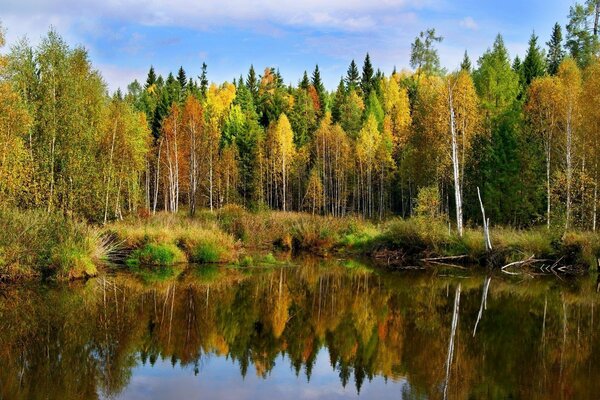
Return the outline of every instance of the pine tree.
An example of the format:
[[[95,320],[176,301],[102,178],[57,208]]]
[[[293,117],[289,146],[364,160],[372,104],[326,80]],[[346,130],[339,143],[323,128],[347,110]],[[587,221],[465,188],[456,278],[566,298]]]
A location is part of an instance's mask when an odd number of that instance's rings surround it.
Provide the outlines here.
[[[548,73],[551,75],[556,75],[558,68],[564,57],[564,53],[562,41],[562,32],[561,27],[559,23],[555,23],[550,40],[546,43],[548,47],[547,60]]]
[[[368,98],[374,86],[374,71],[373,67],[371,63],[369,54],[367,53],[363,64],[361,82],[360,84],[364,99]]]
[[[439,74],[442,70],[440,64],[439,56],[437,51],[434,47],[434,43],[440,43],[444,38],[440,36],[436,36],[435,29],[429,29],[426,31],[420,33],[411,46],[411,50],[410,63],[411,67],[418,71],[422,71],[428,74]]]
[[[460,69],[466,71],[470,73],[472,68],[472,64],[470,59],[466,50],[465,50],[463,59],[460,66]]]
[[[530,38],[528,50],[522,66],[525,88],[528,87],[535,78],[545,74],[546,67],[543,53],[537,44],[538,37],[533,32]]]
[[[356,90],[358,88],[360,77],[358,69],[356,64],[354,60],[352,60],[347,71],[347,75],[345,80],[346,84],[346,88],[348,92],[352,89]]]
[[[599,41],[597,36],[593,32],[588,19],[591,15],[592,9],[577,3],[570,8],[569,21],[567,25],[567,37],[566,46],[569,50],[571,56],[577,63],[580,68],[587,66],[593,59],[597,53],[599,48]]]

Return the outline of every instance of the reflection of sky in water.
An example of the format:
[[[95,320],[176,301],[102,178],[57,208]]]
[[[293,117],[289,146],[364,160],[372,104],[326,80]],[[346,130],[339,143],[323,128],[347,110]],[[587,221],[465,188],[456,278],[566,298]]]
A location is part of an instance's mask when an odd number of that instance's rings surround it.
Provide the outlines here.
[[[245,378],[241,377],[239,365],[223,357],[214,356],[203,359],[199,374],[195,376],[193,366],[182,367],[178,365],[173,367],[170,359],[158,359],[154,366],[140,364],[134,368],[129,384],[117,398],[130,400],[147,399],[251,399],[270,398],[274,400],[294,399],[349,399],[353,398],[372,399],[400,399],[405,380],[394,381],[375,376],[372,381],[365,379],[359,397],[352,376],[345,388],[340,384],[339,372],[331,367],[328,350],[323,347],[318,354],[309,383],[303,370],[297,377],[287,357],[278,357],[274,368],[266,378],[258,377],[255,373],[254,368],[250,367]]]

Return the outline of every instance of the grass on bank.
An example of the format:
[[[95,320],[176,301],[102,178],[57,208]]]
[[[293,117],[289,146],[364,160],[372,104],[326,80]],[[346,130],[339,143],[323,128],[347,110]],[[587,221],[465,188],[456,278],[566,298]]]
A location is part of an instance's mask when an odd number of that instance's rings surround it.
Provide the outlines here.
[[[108,256],[114,261],[115,253],[129,268],[166,267],[186,262],[209,263],[230,263],[247,267],[264,264],[276,264],[276,259],[270,253],[282,250],[304,251],[322,255],[343,252],[349,255],[371,255],[383,250],[401,252],[415,259],[440,256],[467,255],[472,262],[484,262],[486,258],[482,229],[478,228],[467,228],[462,238],[442,220],[424,217],[406,219],[396,218],[380,223],[367,221],[354,217],[337,218],[290,212],[249,212],[239,207],[229,206],[214,212],[200,211],[194,219],[182,213],[177,215],[162,213],[146,218],[131,218],[98,228],[64,216],[37,211],[0,210],[0,280],[11,280],[36,277],[52,277],[58,279],[74,279],[95,275]],[[577,264],[595,267],[600,256],[600,234],[572,231],[565,234],[543,227],[527,230],[493,227],[491,231],[494,254],[500,262],[521,260],[531,256],[536,258],[561,259],[564,264]],[[114,243],[119,243],[119,250],[115,252]]]
[[[111,250],[111,244],[104,239],[99,230],[92,227],[85,223],[57,214],[51,214],[41,211],[20,211],[4,209],[0,209],[0,266],[0,280],[16,280],[26,278],[48,276],[63,280],[80,278],[97,275],[98,271],[98,266],[104,263],[107,255]]]
[[[106,228],[106,232],[114,236],[122,243],[126,255],[126,264],[130,266],[149,265],[167,266],[186,262],[209,263],[227,263],[236,261],[239,253],[239,247],[232,235],[225,233],[213,222],[201,219],[193,219],[180,215],[161,213],[146,219],[134,219],[113,223]]]

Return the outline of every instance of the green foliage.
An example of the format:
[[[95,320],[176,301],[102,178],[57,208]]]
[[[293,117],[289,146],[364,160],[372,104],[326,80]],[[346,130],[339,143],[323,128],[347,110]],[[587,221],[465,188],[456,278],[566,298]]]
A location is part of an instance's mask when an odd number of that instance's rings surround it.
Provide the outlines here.
[[[180,262],[185,262],[185,256],[182,251],[173,244],[167,243],[161,243],[157,244],[153,243],[149,243],[138,249],[137,249],[127,258],[126,263],[129,267],[146,266],[170,266]]]
[[[492,49],[488,49],[478,60],[478,67],[473,74],[474,83],[481,100],[482,106],[493,116],[497,115],[512,105],[518,93],[518,87],[519,81],[518,76],[511,67],[509,54],[504,44],[502,36],[498,35],[495,40]]]
[[[558,68],[563,59],[564,59],[563,40],[561,27],[559,23],[556,23],[553,28],[550,40],[546,43],[548,47],[547,58],[546,63],[547,61],[548,72],[550,75],[554,75],[558,72]]]

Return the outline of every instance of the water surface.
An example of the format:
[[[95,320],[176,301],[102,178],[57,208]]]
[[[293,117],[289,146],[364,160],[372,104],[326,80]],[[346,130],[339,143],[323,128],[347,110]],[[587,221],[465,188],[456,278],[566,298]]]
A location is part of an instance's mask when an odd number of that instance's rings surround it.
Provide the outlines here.
[[[67,285],[15,285],[0,288],[0,399],[181,399],[236,399],[283,398],[316,399],[509,399],[593,399],[600,393],[600,341],[598,335],[598,298],[595,274],[575,278],[511,276],[460,271],[451,273],[432,270],[409,272],[385,272],[356,262],[303,260],[298,267],[238,268],[191,266],[158,274],[118,275]]]

